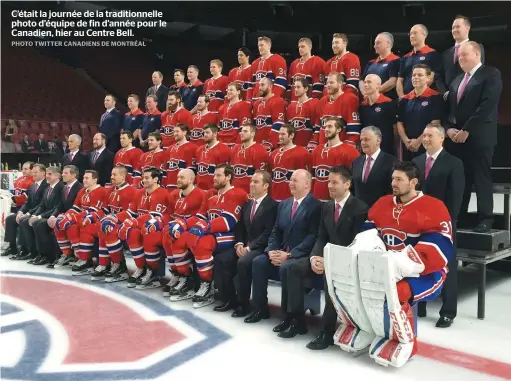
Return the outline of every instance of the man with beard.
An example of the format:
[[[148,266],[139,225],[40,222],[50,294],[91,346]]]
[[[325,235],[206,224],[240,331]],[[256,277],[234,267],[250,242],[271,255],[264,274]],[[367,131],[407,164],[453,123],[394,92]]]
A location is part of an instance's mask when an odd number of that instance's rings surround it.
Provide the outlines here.
[[[167,158],[167,152],[161,149],[162,138],[159,132],[154,132],[149,134],[147,141],[149,152],[143,153],[140,157],[138,166],[139,170],[136,171],[133,185],[140,186],[141,174],[147,169],[154,168],[160,171],[163,171],[165,167]]]
[[[182,106],[181,94],[177,91],[173,91],[168,93],[167,110],[161,114],[162,124],[161,122],[162,148],[167,148],[171,146],[175,143],[175,139],[173,135],[174,127],[178,124],[183,124],[187,126],[192,126],[192,114]]]
[[[111,171],[113,167],[114,155],[106,146],[106,136],[101,133],[96,133],[93,138],[93,146],[94,150],[90,153],[89,157],[90,161],[89,165],[89,169],[95,170],[98,174],[99,178],[97,183],[104,187],[108,182],[110,178]]]
[[[360,76],[361,67],[359,57],[351,52],[347,51],[348,41],[346,34],[340,33],[333,33],[332,48],[334,56],[325,63],[325,76],[328,76],[333,73],[341,73],[343,77],[343,81],[346,85],[346,89],[342,89],[347,92],[351,92],[358,97],[358,84]],[[325,87],[324,94],[325,96],[329,94],[327,89]]]
[[[217,125],[218,123],[219,117],[218,113],[214,113],[209,111],[209,107],[210,101],[208,96],[204,95],[199,95],[197,102],[197,112],[193,116],[191,127],[190,137],[190,141],[198,147],[204,143],[203,129],[206,125],[211,124]]]
[[[120,138],[121,145],[122,149],[116,152],[114,159],[114,166],[120,166],[126,168],[128,174],[126,179],[129,184],[134,184],[137,173],[140,173],[139,165],[141,156],[143,155],[143,151],[133,146],[133,136],[132,132],[128,131],[122,131]]]
[[[234,146],[234,144],[239,144],[240,140],[239,129],[242,124],[251,120],[252,114],[251,106],[249,102],[245,102],[240,100],[242,89],[241,85],[237,83],[230,83],[227,89],[227,93],[226,98],[228,102],[220,107],[219,112],[219,123],[220,129],[218,138],[221,142],[226,144],[230,147]]]
[[[197,149],[195,145],[187,140],[189,129],[187,125],[181,124],[177,124],[174,128],[173,136],[175,139],[175,143],[169,149],[165,150],[167,158],[164,170],[163,181],[163,186],[170,190],[177,188],[177,177],[179,170],[187,168],[195,169],[195,156]]]
[[[252,87],[252,76],[250,60],[251,53],[249,49],[245,47],[241,47],[243,48],[238,49],[237,58],[240,66],[231,69],[228,76],[230,84],[235,83],[239,84],[241,88],[241,94],[240,99],[244,101],[252,101],[248,96],[248,92]]]

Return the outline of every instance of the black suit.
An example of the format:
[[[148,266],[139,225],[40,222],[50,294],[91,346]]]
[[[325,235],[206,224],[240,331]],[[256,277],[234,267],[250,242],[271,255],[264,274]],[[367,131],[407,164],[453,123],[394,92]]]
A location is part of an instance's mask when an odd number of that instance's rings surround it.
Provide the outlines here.
[[[297,300],[293,304],[291,297],[289,300],[288,313],[304,314],[303,299],[304,280],[315,275],[311,268],[311,258],[315,256],[323,257],[323,249],[327,243],[343,246],[347,246],[351,244],[355,237],[360,231],[363,224],[367,220],[368,205],[351,194],[346,201],[340,215],[338,222],[336,224],[334,219],[335,205],[335,201],[331,200],[323,204],[322,209],[317,238],[314,246],[311,252],[310,256],[295,261],[289,268],[287,278],[287,287],[291,290],[297,290],[294,294]],[[334,335],[337,318],[337,315],[329,296],[328,289],[325,282],[325,309],[322,316],[322,326],[329,334]]]
[[[94,159],[96,155],[96,151],[94,149],[89,155],[89,168],[98,172],[98,182],[101,186],[105,186],[106,183],[110,183],[111,173],[113,166],[114,158],[114,154],[109,150],[105,148],[98,157],[94,163]]]
[[[48,142],[47,142],[44,140],[40,141],[39,139],[34,142],[34,148],[36,151],[43,152],[49,152],[49,147]]]
[[[380,151],[372,167],[368,177],[366,183],[363,182],[363,171],[366,164],[366,156],[365,154],[358,157],[352,162],[352,173],[353,177],[352,184],[352,191],[354,196],[355,196],[364,202],[370,207],[380,198],[385,195],[392,194],[392,189],[391,185],[392,179],[393,165],[398,159],[387,153]]]
[[[79,175],[77,179],[82,182],[85,170],[89,169],[89,157],[85,154],[79,151],[74,155],[72,161],[70,157],[71,153],[68,153],[62,157],[62,167],[65,167],[67,165],[73,165],[77,167],[79,171]]]
[[[464,74],[459,64],[458,60],[454,61],[455,46],[453,46],[442,53],[442,62],[444,74],[445,89],[441,89],[441,92],[448,90],[453,80],[461,74]],[[481,61],[484,65],[485,59],[484,48],[482,44],[479,44],[481,51]]]
[[[77,195],[78,195],[79,191],[83,188],[83,184],[81,182],[77,181],[76,181],[71,188],[68,193],[66,198],[65,186],[62,193],[62,200],[58,214],[61,214],[67,212],[73,205]]]
[[[169,90],[169,88],[162,84],[161,83],[155,94],[155,87],[154,85],[149,88],[146,93],[146,98],[151,95],[156,95],[158,99],[158,103],[157,107],[160,112],[164,112],[166,110],[167,106],[167,101]]]
[[[434,162],[427,178],[425,180],[426,153],[412,160],[421,172],[420,180],[422,191],[428,195],[443,201],[447,208],[452,221],[452,227],[453,241],[456,237],[456,224],[462,201],[465,183],[465,176],[462,162],[458,159],[443,149]],[[443,304],[439,315],[455,319],[457,312],[457,263],[456,254],[455,252],[448,265],[449,271],[442,290],[442,296]]]
[[[124,119],[124,115],[118,110],[114,108],[108,112],[106,112],[101,116],[99,124],[99,132],[105,134],[107,139],[106,144],[107,149],[114,153],[120,149],[120,134],[122,127]]]
[[[26,153],[31,152],[34,150],[33,145],[28,141],[23,141],[22,140],[21,145],[22,152]]]
[[[236,296],[233,280],[237,272],[238,298],[239,304],[248,305],[250,297],[252,274],[252,262],[255,257],[263,254],[273,227],[277,211],[278,203],[272,199],[268,194],[258,207],[252,221],[250,219],[254,199],[247,202],[242,208],[240,220],[236,226],[235,231],[235,238],[236,244],[241,243],[243,247],[248,247],[250,251],[238,258],[234,248],[223,252],[215,256],[215,283],[218,287],[221,297],[224,301],[235,300]]]
[[[444,124],[446,129],[455,128],[469,132],[469,136],[464,143],[454,143],[449,138],[445,146],[450,152],[461,159],[464,165],[466,180],[464,197],[461,208],[462,215],[467,213],[473,184],[476,187],[478,222],[491,226],[493,219],[493,194],[491,168],[494,148],[497,143],[498,106],[502,87],[501,72],[496,68],[482,65],[475,72],[469,81],[458,103],[457,98],[460,85],[464,79],[464,75],[458,76],[451,84],[447,100],[448,110],[448,117]]]

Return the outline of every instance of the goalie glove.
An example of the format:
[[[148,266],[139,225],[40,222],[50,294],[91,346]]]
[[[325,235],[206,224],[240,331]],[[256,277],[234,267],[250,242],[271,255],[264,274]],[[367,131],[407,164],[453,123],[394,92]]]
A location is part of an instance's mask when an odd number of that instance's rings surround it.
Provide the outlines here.
[[[138,222],[136,219],[132,218],[127,218],[121,225],[121,226],[118,233],[118,238],[125,241],[127,240],[129,232],[132,228],[134,228],[138,227]]]
[[[184,231],[186,231],[187,227],[186,221],[182,219],[178,218],[176,220],[169,222],[168,226],[169,228],[169,235],[174,239],[172,240],[177,240]]]
[[[154,232],[159,232],[162,230],[163,226],[163,221],[158,217],[152,217],[152,218],[146,221],[144,225],[145,234],[153,233]]]
[[[114,215],[110,215],[105,217],[101,220],[101,231],[105,234],[112,232],[115,228],[118,222],[118,218]]]
[[[99,220],[99,217],[97,213],[96,212],[92,212],[86,214],[83,219],[82,224],[83,227],[87,226],[96,222]]]
[[[201,237],[207,234],[209,234],[211,227],[209,221],[199,219],[193,227],[188,230],[189,233],[196,236],[200,238]]]
[[[404,249],[397,252],[392,252],[391,257],[393,261],[395,269],[396,281],[409,277],[418,278],[424,270],[425,266],[422,260],[414,248],[410,244]]]

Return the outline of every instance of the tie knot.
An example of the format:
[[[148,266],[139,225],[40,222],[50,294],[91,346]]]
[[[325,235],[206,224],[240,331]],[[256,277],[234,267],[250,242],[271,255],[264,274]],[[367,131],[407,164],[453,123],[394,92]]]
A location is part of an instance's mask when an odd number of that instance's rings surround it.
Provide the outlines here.
[[[427,158],[428,162],[432,162],[434,160],[432,156],[430,156]]]
[[[471,75],[469,72],[465,74],[465,78],[469,78]]]

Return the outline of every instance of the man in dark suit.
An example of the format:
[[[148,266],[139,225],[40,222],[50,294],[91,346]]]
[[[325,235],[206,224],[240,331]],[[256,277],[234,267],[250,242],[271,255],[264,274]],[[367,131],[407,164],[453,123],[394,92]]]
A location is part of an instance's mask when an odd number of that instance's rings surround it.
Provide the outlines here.
[[[124,121],[124,117],[121,112],[116,109],[115,107],[117,99],[113,95],[109,94],[105,96],[104,105],[106,110],[101,117],[99,124],[99,132],[104,134],[106,137],[106,145],[109,150],[113,153],[117,152],[120,148],[120,140],[119,140],[123,122]]]
[[[164,112],[166,109],[169,88],[162,84],[163,78],[163,74],[159,71],[155,71],[152,75],[152,81],[153,85],[147,90],[146,94],[146,98],[151,95],[155,95],[159,101],[157,106],[160,112]]]
[[[38,139],[34,142],[34,147],[35,151],[44,152],[49,152],[49,146],[47,141],[45,141],[43,132],[38,135]]]
[[[21,146],[22,152],[27,153],[31,152],[35,149],[33,144],[29,140],[29,136],[26,134],[24,134],[23,139],[21,143]]]
[[[53,166],[46,169],[46,180],[49,185],[45,192],[41,202],[30,218],[27,224],[20,226],[22,239],[26,242],[29,249],[27,256],[30,259],[28,263],[39,265],[47,264],[48,259],[40,254],[50,251],[45,244],[50,233],[46,230],[44,233],[45,237],[41,237],[41,234],[36,234],[40,226],[47,226],[46,220],[51,216],[58,213],[62,199],[62,192],[65,184],[60,181],[61,175],[61,170],[57,167]]]
[[[466,215],[471,195],[472,186],[475,185],[477,200],[477,225],[474,231],[481,233],[489,233],[493,222],[493,193],[491,169],[494,148],[497,143],[498,106],[502,87],[501,72],[496,68],[481,64],[481,50],[478,43],[470,41],[462,44],[459,49],[459,64],[465,74],[457,77],[451,84],[447,98],[448,116],[445,123],[447,135],[451,138],[446,148],[463,161],[466,180],[460,220]]]
[[[293,196],[283,201],[279,204],[275,223],[264,255],[260,255],[253,260],[252,265],[253,291],[253,300],[256,310],[250,316],[245,319],[245,323],[254,323],[269,317],[267,292],[268,280],[275,277],[281,280],[282,288],[281,305],[284,312],[288,311],[288,302],[294,303],[293,293],[297,291],[288,289],[287,276],[291,264],[301,258],[309,256],[315,242],[321,211],[321,202],[310,193],[312,179],[310,173],[303,169],[299,169],[292,174],[290,182],[290,189]],[[274,328],[274,332],[285,332],[289,335],[307,333],[307,328],[303,317],[293,313],[287,315],[284,321]]]
[[[459,48],[461,44],[469,40],[469,34],[471,26],[470,20],[466,17],[458,14],[453,21],[452,30],[452,36],[455,41],[455,45],[445,51],[442,56],[442,62],[444,70],[445,80],[445,89],[441,89],[441,93],[447,91],[455,78],[464,73],[459,64],[458,58]],[[481,51],[481,61],[484,65],[485,61],[484,48],[482,44],[479,44]]]
[[[360,139],[362,150],[364,154],[355,159],[352,164],[352,172],[353,176],[352,187],[353,195],[365,202],[368,206],[372,206],[379,198],[385,195],[392,194],[392,189],[391,185],[392,177],[392,169],[394,164],[397,159],[393,156],[381,150],[380,146],[382,139],[382,135],[380,129],[374,126],[367,126],[362,129]]]
[[[46,167],[42,164],[34,164],[32,171],[34,182],[29,188],[27,200],[25,202],[21,207],[17,214],[10,214],[5,220],[5,236],[4,240],[9,243],[9,251],[13,255],[9,258],[18,260],[23,259],[28,259],[29,252],[27,242],[24,242],[20,235],[20,242],[21,249],[18,254],[16,239],[19,226],[21,231],[21,226],[27,224],[33,211],[35,211],[39,205],[43,197],[48,184],[45,179],[46,173]]]
[[[268,191],[271,186],[271,175],[266,171],[257,170],[252,177],[250,185],[250,194],[252,199],[243,206],[240,219],[235,229],[235,235],[236,243],[233,249],[221,253],[215,256],[215,283],[218,287],[223,303],[218,306],[213,309],[220,312],[235,308],[232,317],[242,317],[247,315],[249,311],[249,304],[252,276],[252,262],[255,257],[263,255],[276,218],[278,204],[268,195]],[[237,296],[233,283],[237,272]]]
[[[94,170],[99,174],[98,182],[101,186],[105,186],[105,184],[110,182],[110,178],[114,160],[114,155],[106,146],[106,136],[101,133],[96,133],[93,138],[93,146],[94,150],[89,154],[89,164],[88,168]]]
[[[422,143],[427,152],[414,159],[413,163],[418,167],[421,173],[420,182],[422,190],[425,194],[434,197],[443,201],[449,212],[452,223],[453,241],[456,236],[456,223],[463,198],[465,179],[463,164],[459,159],[445,151],[442,146],[445,138],[445,132],[442,126],[435,124],[429,124],[424,131]],[[450,326],[457,313],[457,260],[455,254],[448,265],[449,271],[442,290],[442,299],[443,303],[440,313],[440,317],[436,324],[437,327],[445,328]],[[419,302],[419,316],[426,317],[426,302]]]
[[[78,168],[79,172],[78,180],[81,181],[85,172],[89,167],[89,157],[80,151],[80,147],[82,140],[80,136],[76,134],[71,134],[68,139],[68,145],[69,153],[63,156],[62,162],[62,166],[73,165]]]

